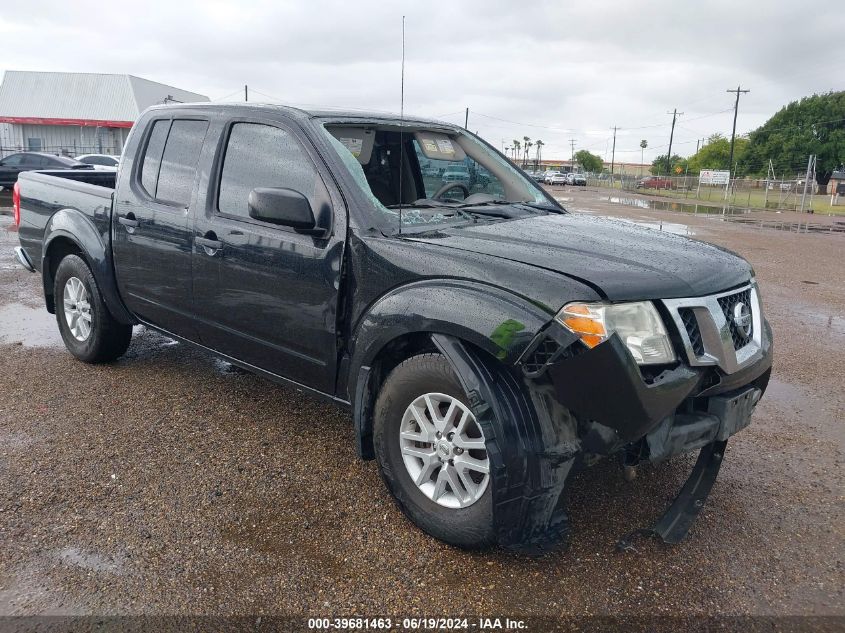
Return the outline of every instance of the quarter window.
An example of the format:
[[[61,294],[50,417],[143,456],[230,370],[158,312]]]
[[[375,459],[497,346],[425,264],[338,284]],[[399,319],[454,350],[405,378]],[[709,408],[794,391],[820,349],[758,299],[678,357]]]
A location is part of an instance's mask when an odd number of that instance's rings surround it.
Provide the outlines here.
[[[259,187],[276,187],[296,190],[308,198],[313,208],[316,208],[315,193],[323,190],[323,184],[307,153],[290,133],[280,128],[262,124],[237,123],[232,126],[227,143],[220,181],[218,199],[218,208],[221,213],[245,218],[249,217],[248,199],[250,191]]]

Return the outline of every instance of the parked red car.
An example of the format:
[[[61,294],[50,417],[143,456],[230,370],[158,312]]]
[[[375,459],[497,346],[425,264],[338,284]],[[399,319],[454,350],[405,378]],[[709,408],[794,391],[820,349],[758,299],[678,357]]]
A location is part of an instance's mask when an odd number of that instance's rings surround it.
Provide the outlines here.
[[[652,176],[640,180],[636,186],[637,189],[644,188],[667,189],[672,189],[672,183],[671,179]]]

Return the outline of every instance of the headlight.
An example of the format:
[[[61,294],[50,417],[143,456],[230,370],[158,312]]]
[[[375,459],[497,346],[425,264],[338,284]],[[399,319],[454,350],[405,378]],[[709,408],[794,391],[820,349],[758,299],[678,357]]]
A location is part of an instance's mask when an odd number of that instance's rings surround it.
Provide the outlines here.
[[[636,362],[641,365],[669,363],[675,361],[676,357],[661,318],[652,302],[634,302],[617,304],[581,303],[571,303],[564,306],[554,319],[578,336],[587,347],[592,348],[606,340],[615,332],[627,347]]]

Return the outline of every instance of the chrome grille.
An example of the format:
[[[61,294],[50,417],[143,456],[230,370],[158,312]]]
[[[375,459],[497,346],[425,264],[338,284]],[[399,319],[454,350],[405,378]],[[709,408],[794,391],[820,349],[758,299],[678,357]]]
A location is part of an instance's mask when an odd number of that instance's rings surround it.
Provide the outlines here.
[[[716,365],[727,373],[733,373],[756,361],[762,354],[763,340],[762,316],[755,281],[742,288],[707,296],[676,299],[666,299],[662,301],[677,329],[689,363],[693,366]]]
[[[678,312],[688,336],[690,340],[691,347],[697,356],[703,356],[705,352],[698,323],[694,311],[690,308],[679,308]]]
[[[718,298],[718,302],[724,314],[726,320],[729,326],[735,350],[740,350],[752,340],[753,334],[753,321],[751,328],[747,334],[736,324],[734,317],[734,311],[737,305],[741,303],[751,309],[751,290],[748,288],[738,293]]]

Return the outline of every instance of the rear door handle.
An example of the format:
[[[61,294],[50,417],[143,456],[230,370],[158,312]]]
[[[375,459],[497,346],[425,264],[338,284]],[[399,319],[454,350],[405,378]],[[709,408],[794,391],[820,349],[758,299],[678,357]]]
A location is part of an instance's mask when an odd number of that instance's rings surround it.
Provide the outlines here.
[[[223,242],[216,239],[216,235],[212,232],[208,232],[205,237],[194,237],[195,244],[201,247],[208,256],[215,256],[220,252],[223,246]]]
[[[118,222],[129,229],[133,229],[138,227],[140,223],[135,218],[134,214],[130,213],[125,216],[118,217]]]

